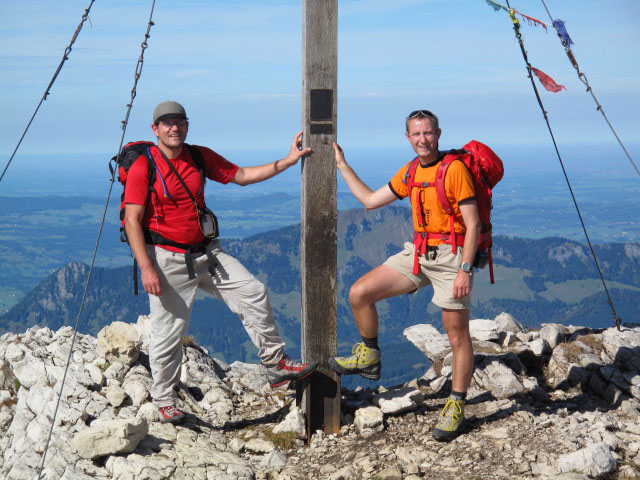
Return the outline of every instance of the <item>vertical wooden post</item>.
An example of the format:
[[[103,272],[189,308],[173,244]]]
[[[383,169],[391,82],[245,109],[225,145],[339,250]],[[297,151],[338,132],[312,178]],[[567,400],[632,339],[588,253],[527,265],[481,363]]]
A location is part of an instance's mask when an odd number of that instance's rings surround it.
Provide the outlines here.
[[[337,0],[303,0],[303,46],[302,119],[304,134],[303,145],[313,149],[313,154],[302,161],[302,196],[301,221],[302,233],[301,256],[302,298],[302,349],[304,361],[318,361],[320,366],[319,373],[312,375],[302,387],[304,391],[303,401],[309,436],[319,428],[328,433],[338,433],[340,426],[340,382],[339,375],[327,368],[327,359],[337,353],[337,188],[336,169],[332,146],[332,142],[336,141],[337,117]]]

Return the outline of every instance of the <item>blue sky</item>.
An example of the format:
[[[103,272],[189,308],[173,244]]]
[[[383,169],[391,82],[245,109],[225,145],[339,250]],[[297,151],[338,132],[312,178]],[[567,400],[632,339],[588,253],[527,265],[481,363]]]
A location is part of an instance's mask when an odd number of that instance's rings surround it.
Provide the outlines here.
[[[339,140],[348,150],[369,148],[408,148],[403,137],[403,117],[414,108],[429,108],[441,116],[444,144],[457,147],[472,137],[493,145],[549,144],[549,137],[529,82],[510,21],[504,12],[495,12],[482,0],[351,0],[339,2]],[[190,141],[224,152],[258,151],[286,153],[291,138],[300,127],[301,53],[301,1],[200,1],[158,2],[126,140],[153,139],[149,127],[152,108],[163,99],[176,99],[185,105],[191,120]],[[20,154],[45,154],[116,153],[133,77],[151,1],[97,0],[62,72],[21,147]],[[575,43],[573,51],[622,138],[629,143],[640,143],[639,30],[640,4],[637,0],[546,0],[553,16],[564,20]],[[5,2],[1,3],[0,53],[2,104],[0,154],[4,165],[55,69],[89,0]],[[523,24],[522,31],[531,63],[568,88],[559,94],[540,90],[560,145],[609,143],[613,138],[568,61],[554,31]],[[511,1],[513,8],[550,23],[540,0]],[[258,158],[254,164],[273,159]]]

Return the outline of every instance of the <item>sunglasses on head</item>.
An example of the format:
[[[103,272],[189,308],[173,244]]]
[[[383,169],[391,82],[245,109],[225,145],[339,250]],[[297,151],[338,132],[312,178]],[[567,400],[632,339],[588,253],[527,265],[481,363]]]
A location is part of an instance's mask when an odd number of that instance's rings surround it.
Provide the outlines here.
[[[431,112],[432,111],[421,109],[423,110],[417,110],[413,111],[407,116],[407,120],[414,119],[412,118],[427,117],[436,120],[437,120],[437,116]]]

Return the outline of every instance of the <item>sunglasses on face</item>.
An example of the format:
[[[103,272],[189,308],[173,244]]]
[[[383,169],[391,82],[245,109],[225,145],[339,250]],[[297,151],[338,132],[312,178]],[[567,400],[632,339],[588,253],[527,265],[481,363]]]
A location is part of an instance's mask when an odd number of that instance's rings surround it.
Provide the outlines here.
[[[184,119],[179,119],[177,120],[163,120],[159,122],[159,124],[166,128],[170,129],[176,126],[180,128],[185,128],[188,122]]]

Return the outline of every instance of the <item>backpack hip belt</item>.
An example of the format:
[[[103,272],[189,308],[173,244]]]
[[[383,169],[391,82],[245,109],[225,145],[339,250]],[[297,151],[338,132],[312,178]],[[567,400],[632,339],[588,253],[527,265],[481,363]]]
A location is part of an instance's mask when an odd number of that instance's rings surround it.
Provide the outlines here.
[[[429,239],[436,239],[441,240],[446,244],[452,245],[454,255],[457,251],[457,245],[462,245],[464,242],[465,234],[457,234],[452,235],[448,233],[441,233],[421,232],[415,231],[412,242],[415,246],[414,264],[412,272],[416,276],[419,272],[419,259],[420,255],[424,255],[426,253]]]

